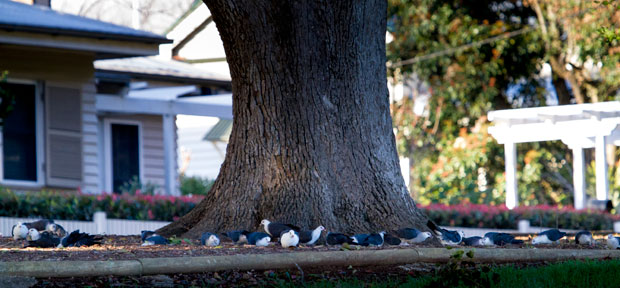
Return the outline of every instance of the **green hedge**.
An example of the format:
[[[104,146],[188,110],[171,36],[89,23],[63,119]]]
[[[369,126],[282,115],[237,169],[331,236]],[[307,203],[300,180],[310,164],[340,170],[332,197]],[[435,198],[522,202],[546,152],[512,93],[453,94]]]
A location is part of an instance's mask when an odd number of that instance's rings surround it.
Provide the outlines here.
[[[37,217],[67,220],[92,220],[93,214],[98,211],[106,212],[108,218],[138,220],[149,220],[172,221],[185,214],[195,207],[203,198],[202,196],[180,197],[153,195],[129,195],[125,194],[121,195],[113,194],[89,195],[77,193],[44,191],[38,192],[16,192],[6,189],[0,189],[0,216],[13,217]]]
[[[449,205],[433,204],[426,206],[419,206],[428,216],[432,220],[439,225],[448,226],[506,229],[517,229],[518,220],[529,220],[532,226],[553,227],[564,229],[613,230],[613,222],[620,221],[620,216],[607,213],[602,211],[584,210],[576,210],[571,207],[562,207],[543,205],[518,207],[512,210],[507,209],[504,205],[499,206],[471,204],[463,205]]]

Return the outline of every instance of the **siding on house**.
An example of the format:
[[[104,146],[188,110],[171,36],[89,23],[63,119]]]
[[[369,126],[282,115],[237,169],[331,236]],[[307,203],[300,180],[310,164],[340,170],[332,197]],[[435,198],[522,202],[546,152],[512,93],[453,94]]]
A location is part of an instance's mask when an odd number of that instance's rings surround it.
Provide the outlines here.
[[[217,122],[217,118],[185,115],[178,115],[177,120],[178,148],[180,156],[178,162],[182,164],[184,160],[184,153],[189,153],[190,160],[186,168],[185,175],[205,177],[211,179],[215,179],[219,173],[220,167],[224,160],[227,143],[223,142],[216,142],[217,150],[213,142],[205,141],[204,137]]]
[[[82,159],[83,163],[83,179],[82,192],[92,194],[100,193],[104,188],[100,185],[100,178],[102,173],[99,168],[100,159],[100,143],[98,135],[99,131],[95,105],[96,87],[93,78],[82,86],[82,133],[83,137],[82,141],[83,145],[82,151],[83,155]]]

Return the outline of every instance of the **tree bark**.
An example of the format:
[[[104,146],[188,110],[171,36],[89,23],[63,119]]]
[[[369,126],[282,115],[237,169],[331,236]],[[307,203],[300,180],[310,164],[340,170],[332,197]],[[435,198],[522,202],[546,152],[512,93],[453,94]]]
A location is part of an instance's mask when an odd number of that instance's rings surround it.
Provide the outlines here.
[[[329,230],[347,233],[386,230],[409,227],[427,230],[426,217],[417,209],[406,188],[400,171],[389,107],[385,61],[386,1],[261,1],[205,0],[222,37],[232,78],[234,120],[225,160],[212,189],[201,203],[187,215],[158,231],[164,235],[196,236],[205,231],[222,231],[234,229],[257,229],[261,219],[292,223],[305,228],[323,225]]]

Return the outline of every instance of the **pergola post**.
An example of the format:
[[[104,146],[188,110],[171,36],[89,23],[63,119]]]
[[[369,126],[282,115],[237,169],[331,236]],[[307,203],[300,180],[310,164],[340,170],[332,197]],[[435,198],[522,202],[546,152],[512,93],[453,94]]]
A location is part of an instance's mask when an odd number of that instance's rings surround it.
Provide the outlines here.
[[[585,169],[584,152],[582,147],[577,147],[572,149],[573,153],[573,171],[574,205],[575,209],[584,209],[586,205],[586,190],[585,173]]]
[[[163,142],[165,170],[164,172],[165,184],[165,191],[167,195],[171,195],[178,196],[178,192],[176,188],[176,165],[175,141],[176,141],[174,132],[176,127],[174,120],[176,115],[170,114],[164,114],[162,118],[163,118]]]
[[[517,179],[516,172],[517,161],[516,148],[516,144],[511,142],[504,143],[505,153],[506,191],[506,204],[507,208],[512,209],[518,206]]]
[[[605,136],[601,135],[595,136],[595,154],[596,176],[596,194],[597,200],[608,200],[608,183],[607,174],[606,151],[606,142]]]

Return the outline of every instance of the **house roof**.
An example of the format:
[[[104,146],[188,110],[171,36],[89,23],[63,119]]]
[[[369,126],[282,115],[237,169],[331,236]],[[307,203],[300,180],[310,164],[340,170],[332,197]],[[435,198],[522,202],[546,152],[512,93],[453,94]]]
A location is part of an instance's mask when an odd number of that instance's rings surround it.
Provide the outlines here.
[[[148,32],[134,29],[105,22],[60,12],[38,5],[30,5],[4,0],[0,0],[0,30],[14,31],[56,35],[71,36],[87,38],[117,40],[159,44],[173,42],[163,36]]]
[[[173,60],[165,60],[154,57],[136,57],[132,58],[120,59],[101,60],[95,61],[95,68],[98,72],[127,74],[132,76],[141,78],[165,81],[175,81],[198,84],[206,84],[229,85],[231,80],[230,75],[223,75],[200,69],[189,64]]]
[[[220,119],[209,131],[204,137],[203,140],[215,142],[219,141],[222,142],[228,142],[232,128],[233,121],[230,119]]]

